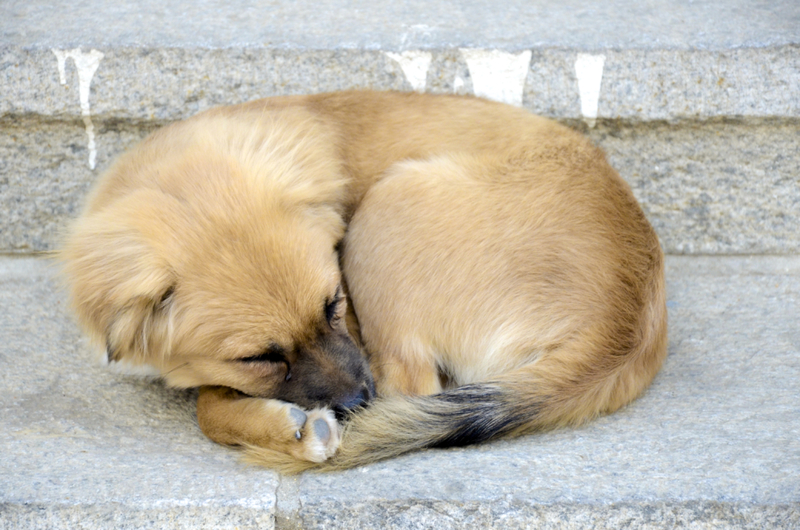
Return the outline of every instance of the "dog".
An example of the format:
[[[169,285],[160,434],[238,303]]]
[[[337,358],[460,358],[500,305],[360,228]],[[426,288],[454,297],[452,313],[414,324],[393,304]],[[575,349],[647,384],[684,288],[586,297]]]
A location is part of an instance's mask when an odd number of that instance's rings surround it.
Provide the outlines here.
[[[203,432],[215,442],[246,447],[246,459],[289,473],[310,469],[345,469],[428,447],[462,446],[582,422],[627,405],[649,385],[665,359],[667,324],[662,251],[655,233],[628,186],[610,166],[602,152],[578,132],[518,108],[473,97],[363,91],[270,98],[234,106],[216,108],[161,129],[121,156],[96,184],[60,252],[72,306],[82,327],[105,349],[108,360],[155,367],[170,386],[199,388],[196,417]]]

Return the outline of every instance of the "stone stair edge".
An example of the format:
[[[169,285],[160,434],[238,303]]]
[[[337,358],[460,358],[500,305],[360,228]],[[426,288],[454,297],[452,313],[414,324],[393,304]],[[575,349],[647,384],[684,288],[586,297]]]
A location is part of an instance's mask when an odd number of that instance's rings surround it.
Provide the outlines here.
[[[12,527],[20,529],[72,525],[81,520],[81,528],[105,528],[110,518],[123,527],[152,528],[190,528],[205,527],[246,529],[345,528],[430,528],[434,522],[456,525],[460,528],[543,528],[585,528],[588,523],[603,528],[665,528],[669,527],[716,528],[723,524],[739,528],[789,528],[800,523],[800,503],[756,503],[708,499],[629,501],[624,502],[490,503],[474,501],[435,501],[409,498],[382,502],[361,502],[344,508],[336,504],[321,502],[289,512],[278,509],[257,509],[208,504],[193,506],[179,503],[156,506],[127,506],[116,503],[72,504],[62,502],[0,503],[0,522],[15,523]]]
[[[342,0],[325,0],[265,3],[169,0],[142,0],[138,2],[110,4],[99,0],[66,3],[41,0],[9,0],[3,6],[6,16],[0,18],[0,39],[26,45],[99,44],[215,46],[256,44],[300,48],[426,48],[451,45],[509,49],[523,45],[559,45],[595,49],[621,47],[697,47],[717,49],[740,45],[758,46],[800,41],[800,10],[794,0],[755,1],[751,0],[702,0],[691,2],[668,0],[648,0],[633,4],[626,0],[570,0],[566,2],[537,3],[524,0],[508,0],[499,6],[490,2],[353,2]]]

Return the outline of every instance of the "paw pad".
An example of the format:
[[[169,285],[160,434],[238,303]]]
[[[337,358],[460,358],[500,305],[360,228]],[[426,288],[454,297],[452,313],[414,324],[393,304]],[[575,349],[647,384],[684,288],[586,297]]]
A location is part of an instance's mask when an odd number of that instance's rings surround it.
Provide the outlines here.
[[[293,407],[289,412],[290,416],[297,426],[297,429],[294,435],[297,440],[301,440],[302,436],[301,429],[305,426],[307,419],[307,414],[301,410]]]
[[[329,427],[325,420],[321,419],[314,420],[313,426],[316,436],[321,440],[323,444],[327,445],[330,440],[331,432]]]

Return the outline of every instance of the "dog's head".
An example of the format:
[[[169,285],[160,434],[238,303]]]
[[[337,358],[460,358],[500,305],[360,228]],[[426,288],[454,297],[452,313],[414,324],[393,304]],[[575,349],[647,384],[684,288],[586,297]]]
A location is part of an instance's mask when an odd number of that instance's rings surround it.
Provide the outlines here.
[[[341,411],[363,403],[375,392],[365,358],[349,333],[344,319],[347,304],[336,247],[345,232],[340,209],[345,183],[335,159],[313,134],[281,129],[281,122],[269,124],[269,133],[242,133],[235,123],[222,119],[199,130],[183,124],[155,135],[121,160],[101,181],[84,215],[76,222],[61,252],[73,305],[83,326],[107,347],[108,359],[155,366],[170,385],[184,387],[215,385],[231,387],[249,395],[286,400],[304,407],[328,406]]]

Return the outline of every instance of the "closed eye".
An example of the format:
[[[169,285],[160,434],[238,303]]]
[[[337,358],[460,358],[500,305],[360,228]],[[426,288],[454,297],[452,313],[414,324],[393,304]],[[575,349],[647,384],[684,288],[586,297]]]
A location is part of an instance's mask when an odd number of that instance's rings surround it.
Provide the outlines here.
[[[288,365],[288,361],[284,354],[284,350],[280,346],[272,345],[263,352],[257,355],[237,359],[237,361],[247,363],[261,363],[265,362],[274,363],[284,363]]]
[[[326,319],[329,324],[333,324],[339,317],[338,312],[339,306],[343,298],[342,294],[341,287],[337,287],[337,290],[332,300],[327,301],[326,305],[324,310]]]

